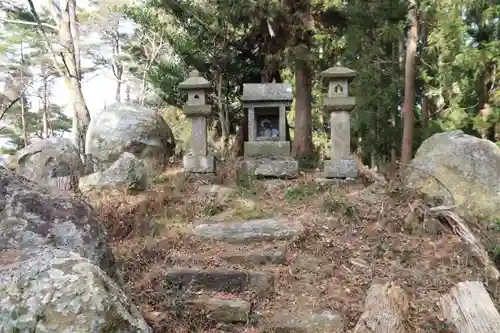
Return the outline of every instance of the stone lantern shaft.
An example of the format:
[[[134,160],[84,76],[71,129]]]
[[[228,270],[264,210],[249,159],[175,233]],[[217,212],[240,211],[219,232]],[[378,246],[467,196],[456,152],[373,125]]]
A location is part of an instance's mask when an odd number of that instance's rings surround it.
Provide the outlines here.
[[[179,89],[185,90],[188,94],[188,100],[183,110],[187,118],[191,120],[192,127],[191,132],[191,154],[183,156],[183,165],[186,172],[195,173],[211,173],[215,171],[215,161],[214,157],[208,155],[207,146],[207,118],[211,112],[211,106],[206,104],[206,90],[211,89],[211,83],[199,75],[199,72],[195,70],[190,73],[190,77],[183,82],[179,84]]]
[[[350,141],[350,113],[354,107],[356,102],[354,97],[349,97],[348,93],[349,87],[349,83],[356,75],[356,71],[343,67],[333,67],[321,73],[322,78],[328,86],[328,93],[324,100],[324,107],[330,114],[331,141],[330,156],[330,160],[325,161],[324,174],[325,178],[353,178],[357,176],[357,168],[355,159],[351,156]]]

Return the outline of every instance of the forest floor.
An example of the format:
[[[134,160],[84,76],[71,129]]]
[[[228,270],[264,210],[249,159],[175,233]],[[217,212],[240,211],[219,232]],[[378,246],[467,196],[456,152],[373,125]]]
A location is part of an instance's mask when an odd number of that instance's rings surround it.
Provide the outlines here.
[[[386,185],[356,183],[319,186],[314,181],[314,174],[304,173],[296,180],[249,180],[236,186],[234,169],[228,168],[220,171],[218,176],[211,179],[186,179],[180,168],[173,168],[166,171],[150,191],[135,194],[129,193],[89,194],[89,200],[101,214],[112,242],[113,249],[126,278],[128,292],[156,332],[219,332],[220,325],[200,319],[180,320],[173,312],[161,287],[162,274],[179,264],[174,259],[184,256],[192,264],[203,269],[224,267],[239,270],[249,269],[248,264],[223,263],[219,255],[232,245],[203,241],[189,233],[193,226],[209,221],[224,222],[274,217],[301,224],[303,231],[301,237],[278,244],[286,247],[286,258],[283,264],[266,264],[253,269],[272,273],[275,279],[273,298],[256,301],[251,295],[240,295],[253,303],[253,309],[263,320],[284,309],[292,313],[310,309],[324,309],[339,312],[344,318],[346,332],[351,332],[363,310],[366,292],[372,283],[393,281],[412,295],[410,313],[406,323],[409,332],[453,332],[439,318],[439,297],[459,281],[482,280],[483,274],[460,239],[427,212],[422,195]],[[216,195],[208,195],[200,189],[212,182],[220,185]],[[264,245],[257,243],[240,246],[238,250],[248,251]],[[229,332],[261,332],[254,328],[235,328]]]

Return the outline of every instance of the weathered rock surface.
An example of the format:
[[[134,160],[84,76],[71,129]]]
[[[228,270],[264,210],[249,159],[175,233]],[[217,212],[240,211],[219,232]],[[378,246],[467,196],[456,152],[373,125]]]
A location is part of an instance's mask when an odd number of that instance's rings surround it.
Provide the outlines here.
[[[481,139],[465,134],[461,130],[436,134],[424,141],[418,150],[412,164],[408,181],[409,186],[416,188],[431,196],[444,198],[447,204],[454,204],[449,192],[452,193],[458,208],[458,213],[467,218],[476,218],[485,223],[489,223],[500,220],[500,148],[490,141]]]
[[[186,302],[188,306],[193,311],[200,311],[205,314],[212,320],[229,323],[247,322],[251,308],[251,304],[244,300],[236,297],[234,298],[230,298],[210,297],[202,296]]]
[[[127,152],[131,153],[142,160],[148,167],[166,163],[169,157],[173,155],[175,147],[175,140],[171,130],[159,112],[139,105],[117,103],[109,106],[91,119],[86,137],[86,152],[92,155],[100,170],[106,169],[120,157],[122,153]]]
[[[132,154],[125,152],[109,168],[102,171],[98,171],[89,175],[80,178],[79,186],[81,190],[94,187],[101,187],[105,186],[125,188],[139,190],[144,190],[150,187],[150,179],[146,167],[143,162]]]
[[[274,276],[266,272],[254,272],[231,270],[202,270],[190,268],[183,268],[181,269],[173,269],[167,272],[165,278],[166,285],[175,290],[179,290],[186,287],[198,289],[202,289],[230,293],[240,293],[248,291],[252,291],[263,296],[272,294],[274,290]]]
[[[344,333],[344,322],[342,316],[338,313],[330,311],[306,311],[308,312],[290,313],[278,313],[265,324],[265,327],[272,332],[281,333]]]
[[[116,267],[114,257],[107,243],[106,234],[99,221],[97,214],[88,204],[81,200],[64,193],[57,194],[52,192],[48,189],[44,189],[6,169],[0,167],[0,250],[9,249],[25,249],[46,246],[72,251],[93,262],[117,281],[121,281],[120,275]]]
[[[36,141],[24,148],[18,151],[16,155],[17,165],[17,172],[28,179],[47,186],[55,185],[54,180],[60,177],[64,177],[74,175],[81,175],[84,171],[84,166],[77,149],[70,140],[62,138],[51,137],[53,138],[41,139]]]
[[[301,234],[303,228],[301,224],[296,222],[271,218],[269,219],[251,220],[240,222],[205,224],[200,224],[193,229],[193,233],[199,237],[232,243],[245,243],[255,241],[278,240],[276,239],[284,240],[291,239]]]
[[[34,250],[9,250],[0,252],[0,332],[27,332],[86,333],[90,332],[115,333],[150,333],[150,329],[138,311],[116,283],[111,279],[98,267],[88,260],[73,252],[51,248],[42,248]]]

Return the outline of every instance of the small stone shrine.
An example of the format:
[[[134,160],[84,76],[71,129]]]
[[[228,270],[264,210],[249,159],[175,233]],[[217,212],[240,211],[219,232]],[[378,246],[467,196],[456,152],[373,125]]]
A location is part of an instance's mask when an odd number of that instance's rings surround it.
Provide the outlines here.
[[[211,88],[211,83],[199,75],[198,71],[195,70],[189,73],[189,78],[179,84],[179,89],[187,91],[188,99],[186,104],[183,109],[185,115],[190,119],[192,124],[191,147],[191,153],[183,156],[183,163],[184,171],[190,173],[211,173],[215,172],[215,160],[214,156],[208,155],[207,146],[207,118],[211,113],[211,106],[206,104],[206,91]]]
[[[264,83],[264,84],[244,84],[242,97],[243,107],[247,112],[248,116],[248,141],[244,143],[244,162],[247,166],[247,170],[251,170],[255,176],[272,177],[280,177],[293,178],[298,176],[298,162],[291,158],[291,142],[286,140],[286,113],[290,106],[293,99],[291,84]]]
[[[349,82],[356,76],[356,71],[343,67],[332,67],[321,73],[322,80],[328,85],[328,91],[327,95],[324,99],[324,106],[327,112],[330,112],[331,146],[330,151],[330,160],[325,161],[323,178],[353,178],[357,177],[358,173],[356,161],[351,155],[350,142],[350,111],[352,111],[356,102],[355,97],[348,97]]]

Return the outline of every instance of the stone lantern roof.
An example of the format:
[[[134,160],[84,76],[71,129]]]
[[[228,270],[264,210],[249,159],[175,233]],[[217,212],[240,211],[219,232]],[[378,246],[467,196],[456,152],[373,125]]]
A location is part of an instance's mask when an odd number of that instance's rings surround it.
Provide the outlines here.
[[[210,82],[204,78],[200,76],[199,72],[196,70],[194,70],[189,73],[189,78],[182,82],[178,85],[179,89],[186,90],[207,89],[212,87],[210,86],[212,86]]]
[[[293,95],[292,88],[290,84],[277,83],[250,83],[248,84],[243,84],[243,94],[241,98],[243,102],[265,102],[269,101],[276,102],[285,102],[287,103],[293,101]]]
[[[320,74],[323,79],[323,80],[336,79],[344,79],[348,81],[349,83],[355,76],[356,78],[357,72],[355,71],[345,67],[331,67],[324,71]]]

